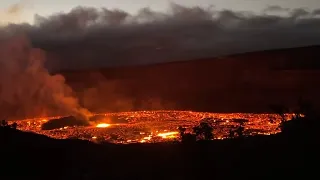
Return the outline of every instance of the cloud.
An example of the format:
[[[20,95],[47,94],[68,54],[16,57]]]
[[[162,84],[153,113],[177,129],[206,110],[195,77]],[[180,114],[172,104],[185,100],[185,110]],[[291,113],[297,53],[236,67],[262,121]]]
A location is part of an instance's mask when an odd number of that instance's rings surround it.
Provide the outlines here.
[[[268,6],[262,11],[265,12],[284,12],[282,11],[286,12],[290,11],[290,8],[286,8],[276,5],[270,5],[272,6]]]
[[[11,24],[1,29],[3,36],[25,33],[31,40],[34,46],[44,49],[47,53],[47,60],[46,65],[51,71],[65,69],[89,68],[115,66],[145,64],[210,57],[253,51],[320,44],[320,33],[317,29],[320,27],[319,10],[309,11],[305,9],[291,9],[278,6],[269,6],[262,13],[242,12],[227,10],[217,10],[212,6],[207,8],[195,7],[187,7],[176,4],[171,4],[167,12],[156,12],[148,8],[143,8],[134,15],[119,9],[115,9],[83,7],[77,7],[67,13],[59,13],[46,17],[36,15],[34,25],[22,24]],[[281,15],[276,15],[275,11],[281,11]]]
[[[23,12],[25,7],[28,2],[28,1],[24,0],[26,1],[20,1],[17,3],[11,5],[7,8],[0,10],[0,25],[3,24],[7,24],[9,22],[18,22],[20,20],[22,12]]]
[[[7,11],[8,14],[16,14],[22,11],[23,7],[22,4],[18,3],[16,4],[15,4],[9,7]]]

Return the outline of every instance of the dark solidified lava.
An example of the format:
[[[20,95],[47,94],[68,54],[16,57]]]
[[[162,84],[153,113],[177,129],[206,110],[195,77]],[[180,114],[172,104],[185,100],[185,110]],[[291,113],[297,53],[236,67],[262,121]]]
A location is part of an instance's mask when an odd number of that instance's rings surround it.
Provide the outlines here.
[[[48,130],[59,129],[68,126],[88,126],[90,125],[89,122],[82,120],[80,120],[76,118],[73,116],[70,116],[61,118],[57,119],[54,119],[50,120],[42,125],[41,129],[44,130]]]

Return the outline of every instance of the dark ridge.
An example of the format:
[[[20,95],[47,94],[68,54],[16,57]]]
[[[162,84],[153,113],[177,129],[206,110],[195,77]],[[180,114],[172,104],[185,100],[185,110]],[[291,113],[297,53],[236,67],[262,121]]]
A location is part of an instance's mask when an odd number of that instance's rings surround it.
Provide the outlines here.
[[[315,57],[320,57],[320,55],[317,55],[320,49],[320,45],[311,45],[313,46],[300,47],[288,48],[278,49],[274,49],[262,51],[247,52],[236,54],[217,57],[211,57],[196,59],[184,59],[178,60],[171,62],[166,61],[163,63],[159,63],[139,65],[132,65],[117,67],[106,67],[86,69],[70,70],[65,70],[61,71],[53,72],[53,74],[78,73],[86,73],[99,71],[112,70],[126,70],[134,68],[149,68],[161,66],[166,66],[178,64],[189,63],[199,63],[203,62],[216,60],[216,61],[224,59],[233,58],[244,60],[245,58],[253,56],[267,56],[267,57],[275,55],[286,55],[290,58],[295,60],[293,62],[286,64],[290,67],[277,68],[280,70],[301,69],[320,69],[320,60],[315,60]],[[308,60],[316,64],[308,62],[304,63],[300,58]],[[301,55],[297,57],[298,53]]]

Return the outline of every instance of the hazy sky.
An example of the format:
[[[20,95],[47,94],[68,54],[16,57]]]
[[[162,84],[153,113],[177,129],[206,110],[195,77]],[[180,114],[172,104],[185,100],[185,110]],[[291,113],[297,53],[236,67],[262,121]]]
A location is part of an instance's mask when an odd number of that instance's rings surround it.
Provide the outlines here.
[[[104,7],[112,9],[117,8],[124,10],[131,13],[135,13],[139,8],[144,7],[149,7],[155,10],[164,11],[166,10],[170,2],[178,3],[179,4],[188,6],[192,6],[196,5],[201,6],[205,6],[214,5],[217,9],[224,8],[238,10],[260,11],[264,8],[269,5],[278,5],[284,7],[292,8],[296,8],[303,7],[311,9],[315,8],[320,7],[320,0],[170,0],[172,1],[166,0],[110,0],[21,0],[23,1],[15,0],[1,0],[0,3],[1,10],[0,11],[0,21],[5,22],[25,22],[23,21],[32,22],[33,20],[33,16],[37,13],[43,16],[62,11],[67,12],[74,7],[80,5],[85,6]],[[20,3],[21,6],[17,6],[14,14],[7,13],[9,7],[16,3]]]

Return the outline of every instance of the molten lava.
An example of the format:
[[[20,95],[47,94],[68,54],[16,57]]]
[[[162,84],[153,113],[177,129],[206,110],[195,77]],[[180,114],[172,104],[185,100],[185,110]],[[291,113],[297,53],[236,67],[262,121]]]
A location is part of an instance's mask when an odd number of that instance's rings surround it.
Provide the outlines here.
[[[95,126],[98,128],[106,128],[110,126],[110,124],[102,123]]]
[[[168,138],[175,138],[178,136],[176,135],[180,133],[178,132],[167,132],[165,133],[159,133],[157,136],[161,137],[165,139]]]
[[[148,143],[170,141],[179,139],[179,133],[177,130],[178,126],[186,127],[188,132],[192,132],[192,128],[198,125],[203,118],[210,118],[209,120],[214,126],[215,139],[220,139],[227,138],[231,129],[237,128],[239,123],[235,122],[236,119],[246,119],[249,121],[245,125],[245,135],[258,135],[262,134],[267,135],[274,134],[280,132],[278,127],[281,122],[281,117],[275,114],[268,114],[224,113],[195,112],[189,111],[159,111],[143,111],[121,112],[112,113],[96,114],[97,117],[92,117],[90,123],[93,126],[82,126],[63,124],[59,128],[48,130],[44,130],[41,128],[45,123],[61,117],[51,117],[11,121],[18,123],[18,129],[24,131],[30,131],[48,136],[54,138],[60,139],[73,138],[83,139],[93,141],[105,141],[115,143]],[[292,115],[289,115],[285,118],[290,119]],[[113,123],[109,122],[111,116]],[[271,123],[270,118],[274,120]]]

